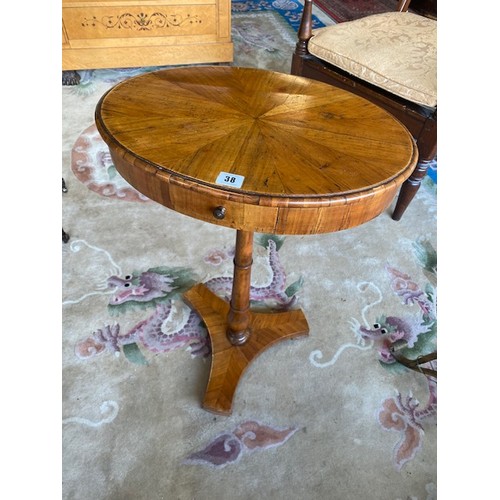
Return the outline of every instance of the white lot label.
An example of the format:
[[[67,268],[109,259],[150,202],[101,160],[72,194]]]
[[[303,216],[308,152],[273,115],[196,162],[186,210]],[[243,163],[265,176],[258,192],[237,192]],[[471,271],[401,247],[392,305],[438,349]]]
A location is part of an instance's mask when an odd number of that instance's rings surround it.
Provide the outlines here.
[[[238,188],[242,188],[241,187],[244,181],[244,176],[239,175],[231,173],[224,172],[220,172],[216,180],[216,184],[224,185]]]

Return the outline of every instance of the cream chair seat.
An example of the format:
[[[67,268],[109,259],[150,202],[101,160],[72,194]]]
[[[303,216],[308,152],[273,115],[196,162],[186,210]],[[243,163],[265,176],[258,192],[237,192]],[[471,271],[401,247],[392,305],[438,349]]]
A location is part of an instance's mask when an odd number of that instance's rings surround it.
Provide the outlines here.
[[[403,98],[424,106],[437,107],[437,21],[409,12],[390,12],[370,16],[356,20],[314,30],[313,35],[308,44],[309,53],[365,81]]]
[[[304,0],[304,7],[295,51],[293,55],[291,73],[319,80],[355,93],[383,107],[390,112],[406,126],[415,138],[419,152],[419,163],[412,175],[402,186],[392,217],[398,221],[415,195],[430,164],[435,158],[437,150],[437,20],[407,11],[412,0],[399,0],[396,11],[377,14],[312,30],[312,10],[313,0]]]

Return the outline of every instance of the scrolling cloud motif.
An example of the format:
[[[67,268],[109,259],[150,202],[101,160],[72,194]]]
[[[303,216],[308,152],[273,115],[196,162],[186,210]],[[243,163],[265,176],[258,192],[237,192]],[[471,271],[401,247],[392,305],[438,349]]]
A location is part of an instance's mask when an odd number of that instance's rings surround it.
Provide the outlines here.
[[[226,432],[218,436],[214,439],[203,449],[192,454],[184,460],[184,464],[195,464],[206,465],[218,468],[222,468],[231,463],[239,461],[243,455],[259,450],[265,450],[271,448],[280,446],[286,442],[298,429],[297,427],[283,428],[279,428],[268,426],[256,421],[246,421],[241,424],[231,432]]]

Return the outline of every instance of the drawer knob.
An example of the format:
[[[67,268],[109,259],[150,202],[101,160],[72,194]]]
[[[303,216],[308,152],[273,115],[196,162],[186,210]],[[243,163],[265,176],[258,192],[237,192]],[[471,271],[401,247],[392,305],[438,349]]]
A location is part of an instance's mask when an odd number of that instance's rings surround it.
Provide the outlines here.
[[[215,218],[220,220],[224,219],[226,212],[226,208],[222,206],[218,206],[213,210],[213,214]]]

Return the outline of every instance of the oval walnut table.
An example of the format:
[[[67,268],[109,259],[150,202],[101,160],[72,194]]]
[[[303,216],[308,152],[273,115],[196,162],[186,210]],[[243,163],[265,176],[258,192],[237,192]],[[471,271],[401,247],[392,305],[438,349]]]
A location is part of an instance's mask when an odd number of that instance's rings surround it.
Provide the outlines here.
[[[207,327],[212,345],[212,361],[203,407],[216,413],[230,414],[237,385],[247,366],[265,349],[282,340],[308,334],[308,324],[301,309],[279,312],[254,312],[250,310],[250,286],[254,232],[301,235],[339,231],[359,225],[377,216],[391,203],[399,188],[415,168],[418,152],[410,133],[387,112],[354,94],[306,78],[258,69],[218,66],[171,68],[144,74],[119,83],[102,97],[96,108],[96,125],[111,154],[115,167],[128,182],[147,197],[182,214],[237,230],[232,295],[229,304],[200,283],[184,294],[185,299],[199,313]]]

